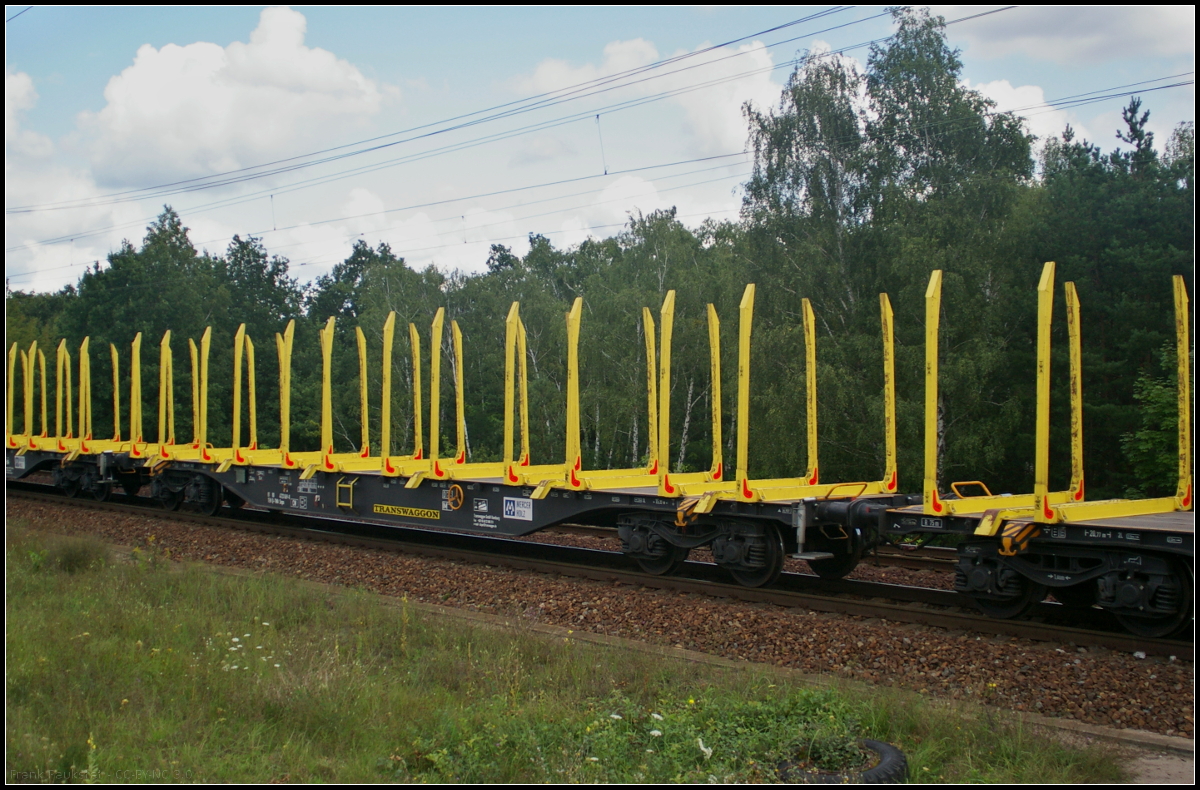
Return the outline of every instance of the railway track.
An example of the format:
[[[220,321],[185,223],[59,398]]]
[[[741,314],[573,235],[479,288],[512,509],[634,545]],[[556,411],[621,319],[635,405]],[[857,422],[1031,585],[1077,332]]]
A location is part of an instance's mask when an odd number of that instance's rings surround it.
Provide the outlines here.
[[[300,517],[247,508],[213,517],[184,512],[166,512],[135,497],[117,497],[105,502],[69,498],[44,485],[8,482],[5,494],[67,507],[113,511],[308,540],[316,540],[458,561],[671,590],[902,623],[912,623],[983,634],[1010,636],[1154,655],[1170,655],[1188,661],[1194,660],[1194,644],[1172,639],[1148,639],[1121,633],[1115,619],[1099,609],[1073,611],[1055,603],[1041,602],[1027,620],[997,620],[963,607],[962,595],[949,591],[855,580],[824,580],[802,574],[785,573],[772,588],[748,588],[730,583],[713,563],[688,562],[679,576],[657,576],[630,569],[628,559],[618,552],[441,531],[411,529],[369,522]],[[926,548],[912,560],[946,563],[940,553],[954,550]],[[567,534],[610,534],[594,527],[559,527],[555,530]]]
[[[937,570],[949,572],[953,571],[957,556],[956,550],[952,548],[923,546],[909,549],[891,546],[883,547],[863,558],[863,562],[879,566],[896,567],[917,570]],[[618,540],[616,529],[575,524],[564,524],[543,530],[541,534],[554,534],[591,537]]]

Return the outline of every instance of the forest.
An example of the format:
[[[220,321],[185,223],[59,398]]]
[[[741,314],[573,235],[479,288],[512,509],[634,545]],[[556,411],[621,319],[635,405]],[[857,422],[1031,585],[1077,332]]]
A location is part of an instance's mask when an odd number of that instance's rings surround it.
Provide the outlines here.
[[[649,451],[643,307],[656,314],[668,289],[676,292],[671,395],[671,447],[660,452],[674,471],[706,470],[711,457],[708,303],[721,318],[723,443],[733,457],[739,302],[746,284],[755,283],[750,440],[751,477],[797,476],[806,469],[803,297],[816,313],[821,481],[879,479],[883,469],[883,376],[878,293],[887,292],[895,311],[900,489],[920,490],[923,433],[924,293],[931,270],[944,269],[939,419],[939,481],[983,480],[995,491],[1032,491],[1036,289],[1043,262],[1056,261],[1052,414],[1052,489],[1065,488],[1069,475],[1066,323],[1061,283],[1075,282],[1082,307],[1084,430],[1088,499],[1172,494],[1175,486],[1175,358],[1171,277],[1182,274],[1194,296],[1194,123],[1181,124],[1165,141],[1155,140],[1137,97],[1131,98],[1113,142],[1080,140],[1068,126],[1056,139],[1035,140],[1017,118],[962,84],[959,54],[947,45],[942,19],[917,10],[898,10],[896,36],[873,46],[861,71],[848,60],[813,53],[796,66],[775,108],[746,107],[747,145],[755,160],[738,220],[685,227],[672,210],[633,214],[622,233],[563,249],[533,234],[525,256],[495,244],[480,274],[413,268],[387,245],[359,242],[332,272],[302,285],[259,238],[236,236],[222,256],[196,251],[180,214],[167,206],[137,245],[129,241],[56,294],[6,291],[6,345],[36,342],[48,355],[53,423],[53,348],[65,337],[75,361],[82,338],[90,335],[96,437],[106,438],[113,421],[109,343],[121,350],[123,435],[128,436],[129,344],[140,331],[146,439],[156,440],[158,342],[172,330],[177,437],[183,443],[193,436],[187,340],[213,328],[208,441],[226,447],[231,433],[233,336],[241,323],[255,343],[259,444],[273,447],[280,434],[275,336],[294,318],[291,449],[318,450],[321,360],[317,330],[337,318],[333,364],[335,443],[339,453],[357,449],[360,434],[357,326],[367,335],[372,445],[380,434],[380,356],[384,321],[394,310],[398,329],[393,374],[392,453],[412,452],[411,367],[405,325],[420,329],[427,389],[430,324],[438,307],[462,327],[468,454],[472,462],[501,459],[504,415],[504,319],[515,300],[527,331],[532,462],[563,460],[567,311],[576,297],[584,299],[579,358],[584,468],[639,467]],[[442,447],[454,447],[453,345],[443,336]]]

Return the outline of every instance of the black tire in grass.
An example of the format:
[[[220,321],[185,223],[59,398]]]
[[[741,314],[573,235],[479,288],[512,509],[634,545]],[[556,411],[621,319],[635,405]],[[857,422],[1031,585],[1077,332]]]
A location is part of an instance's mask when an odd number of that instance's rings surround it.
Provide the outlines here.
[[[866,770],[858,771],[832,772],[810,771],[799,768],[794,762],[788,761],[779,765],[778,774],[780,781],[787,783],[814,784],[896,784],[906,782],[908,777],[907,759],[899,749],[888,743],[867,739],[863,739],[860,743],[862,747],[876,754],[878,758],[876,764]]]

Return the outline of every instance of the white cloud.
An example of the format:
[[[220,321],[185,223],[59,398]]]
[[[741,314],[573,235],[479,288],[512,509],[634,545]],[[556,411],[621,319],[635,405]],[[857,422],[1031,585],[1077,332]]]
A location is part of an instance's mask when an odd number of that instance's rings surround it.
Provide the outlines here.
[[[649,64],[659,59],[658,52],[652,43],[639,38],[627,41],[613,41],[606,45],[603,51],[603,59],[600,65],[586,64],[576,67],[561,59],[545,59],[536,67],[533,74],[519,77],[510,83],[515,92],[527,95],[536,95],[559,90],[566,87],[608,76]]]
[[[753,42],[738,47],[741,56],[719,61],[733,52],[728,49],[720,49],[701,57],[707,65],[669,80],[678,83],[678,88],[693,82],[721,80],[739,75],[743,76],[680,95],[673,100],[684,108],[688,121],[686,129],[701,154],[718,154],[741,150],[746,146],[748,131],[741,107],[748,101],[760,109],[778,104],[783,86],[772,79],[773,57],[761,42]]]
[[[285,7],[264,9],[248,43],[235,42],[224,48],[212,43],[140,47],[132,65],[110,80],[105,90],[106,107],[96,113],[81,113],[80,126],[96,135],[91,148],[93,169],[99,182],[107,184],[137,184],[212,173],[258,163],[348,137],[379,111],[387,95],[397,95],[397,89],[368,80],[355,66],[325,50],[305,46],[306,17]]]
[[[969,80],[964,80],[964,85],[979,92],[996,102],[995,110],[999,112],[1011,111],[1025,120],[1027,129],[1039,138],[1039,144],[1062,133],[1068,122],[1075,131],[1077,139],[1091,138],[1089,131],[1073,112],[1046,107],[1043,88],[1035,85],[1012,86],[1006,79],[972,85]]]
[[[47,157],[53,150],[53,145],[47,137],[38,133],[20,128],[20,115],[25,111],[33,108],[36,104],[38,96],[30,76],[23,72],[14,73],[5,68],[5,125],[6,171],[8,149],[26,156],[37,157]]]
[[[1195,57],[1195,5],[1182,6],[1068,7],[1026,6],[961,24],[951,29],[954,39],[963,39],[970,45],[970,55],[987,58],[1001,57],[1019,52],[1031,58],[1069,64],[1080,62],[1097,63],[1126,58]],[[933,6],[932,11],[949,19],[979,12],[978,6]]]
[[[683,132],[689,141],[692,154],[708,155],[743,150],[748,135],[741,108],[748,100],[761,107],[777,104],[783,86],[772,78],[773,56],[761,42],[751,42],[736,48],[719,48],[637,76],[630,87],[601,94],[607,103],[629,98],[685,89],[704,84],[702,88],[677,94],[668,101],[684,110]],[[557,58],[541,61],[532,74],[513,80],[509,85],[517,94],[535,95],[610,76],[657,61],[661,57],[653,44],[642,39],[614,41],[605,46],[601,63],[575,66]],[[673,57],[689,54],[684,50],[679,50]],[[705,50],[708,45],[703,45],[695,51]]]

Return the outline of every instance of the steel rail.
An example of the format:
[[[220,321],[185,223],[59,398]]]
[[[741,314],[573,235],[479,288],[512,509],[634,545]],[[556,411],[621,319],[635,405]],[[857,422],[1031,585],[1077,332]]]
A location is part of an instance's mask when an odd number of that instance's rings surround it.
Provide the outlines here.
[[[1006,636],[1155,655],[1170,655],[1186,661],[1194,660],[1194,644],[1177,640],[1147,639],[1128,634],[1066,625],[1066,619],[1079,623],[1082,613],[1115,626],[1115,620],[1100,610],[1068,611],[1059,604],[1040,603],[1033,615],[1052,621],[999,620],[963,609],[962,595],[949,591],[854,580],[825,580],[799,574],[784,574],[773,588],[747,588],[723,580],[723,572],[712,563],[687,562],[682,576],[658,576],[628,569],[629,561],[622,553],[452,532],[403,528],[369,522],[294,516],[247,508],[235,511],[236,516],[210,516],[121,501],[98,501],[45,492],[47,486],[8,482],[6,495],[73,507],[139,514],[148,517],[347,545],[580,578],[778,605],[783,607]]]

